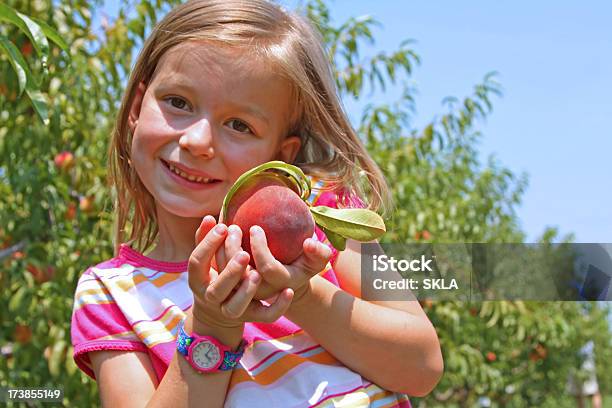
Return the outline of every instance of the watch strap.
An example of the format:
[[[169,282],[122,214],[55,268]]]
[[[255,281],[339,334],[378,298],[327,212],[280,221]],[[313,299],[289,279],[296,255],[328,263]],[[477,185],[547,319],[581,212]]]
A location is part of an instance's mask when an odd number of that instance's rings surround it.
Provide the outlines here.
[[[184,319],[179,324],[177,336],[177,351],[184,356],[188,356],[188,349],[190,345],[194,338],[190,336],[184,331]]]
[[[229,350],[224,353],[223,361],[218,369],[222,371],[226,371],[234,369],[239,362],[244,353],[245,347],[246,347],[246,343],[243,338],[238,348],[235,352]]]
[[[234,369],[243,355],[247,344],[243,338],[237,350],[234,352],[228,350],[224,352],[223,361],[217,370],[224,371],[228,371]],[[184,329],[184,320],[179,323],[177,339],[177,351],[185,357],[188,355],[188,349],[195,338],[186,333]]]

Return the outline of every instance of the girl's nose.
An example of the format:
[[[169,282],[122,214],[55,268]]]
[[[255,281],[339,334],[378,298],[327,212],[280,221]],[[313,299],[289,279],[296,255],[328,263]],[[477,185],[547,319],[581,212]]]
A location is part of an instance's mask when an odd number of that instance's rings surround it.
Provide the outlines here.
[[[212,157],[214,154],[213,139],[211,127],[209,121],[206,119],[200,119],[186,129],[184,134],[180,137],[179,142],[180,147],[188,150],[195,156],[203,156]]]

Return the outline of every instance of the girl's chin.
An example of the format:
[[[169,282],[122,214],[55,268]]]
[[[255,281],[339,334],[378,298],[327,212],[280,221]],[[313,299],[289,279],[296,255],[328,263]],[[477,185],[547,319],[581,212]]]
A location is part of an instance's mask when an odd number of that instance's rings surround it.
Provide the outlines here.
[[[182,201],[180,202],[157,202],[164,211],[163,212],[170,216],[180,218],[188,218],[201,219],[207,215],[213,215],[217,221],[219,217],[219,210],[208,209],[202,206],[201,204],[187,201],[187,202]]]

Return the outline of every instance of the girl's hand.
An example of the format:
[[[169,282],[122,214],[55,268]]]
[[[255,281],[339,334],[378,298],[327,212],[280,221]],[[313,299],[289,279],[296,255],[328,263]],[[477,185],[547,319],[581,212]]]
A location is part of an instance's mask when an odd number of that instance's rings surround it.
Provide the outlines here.
[[[261,273],[262,268],[267,271],[255,294],[254,298],[260,300],[270,299],[277,295],[280,290],[291,286],[292,290],[300,289],[312,277],[324,269],[332,253],[324,244],[312,239],[304,240],[304,255],[287,267],[275,259],[269,250],[264,230],[257,226],[250,230],[259,229],[262,233],[262,239],[258,240],[251,234],[251,247],[257,267],[257,271]],[[227,265],[226,259],[230,259],[241,251],[242,233],[241,229],[235,225],[229,225],[228,230],[228,235],[225,241],[225,245],[216,252],[216,263],[220,269]],[[253,269],[248,265],[243,279],[247,279],[248,273]],[[261,246],[260,251],[256,250],[254,246]],[[261,254],[259,262],[256,254]],[[280,268],[277,274],[276,267]]]
[[[295,295],[294,299],[299,299],[311,288],[308,284],[310,279],[324,270],[332,255],[330,248],[315,239],[309,238],[303,242],[303,254],[290,265],[284,265],[273,256],[268,247],[264,230],[257,225],[250,228],[250,238],[251,248],[257,271],[263,278],[264,282],[257,291],[255,298],[268,299],[281,289],[288,287],[294,290]]]
[[[194,296],[194,302],[192,311],[194,319],[210,327],[229,328],[242,328],[245,322],[274,322],[285,313],[289,306],[293,297],[293,291],[287,288],[280,291],[275,302],[267,306],[253,298],[261,281],[261,276],[255,270],[246,271],[250,259],[249,254],[243,251],[239,251],[230,258],[220,274],[210,266],[217,251],[225,242],[228,228],[223,224],[217,224],[213,216],[207,216],[203,220],[196,234],[196,243],[199,238],[203,237],[190,256],[188,267],[188,282]],[[241,279],[246,275],[248,279]]]
[[[228,258],[230,259],[242,250],[241,244],[242,242],[242,230],[237,225],[230,225],[228,228],[228,234],[224,244],[216,253],[215,259],[218,270],[226,267]],[[255,295],[254,298],[258,300],[264,300],[276,295],[279,290],[271,286],[268,282],[262,281],[259,286]],[[249,273],[252,269],[250,265],[248,265],[242,279],[247,279]]]

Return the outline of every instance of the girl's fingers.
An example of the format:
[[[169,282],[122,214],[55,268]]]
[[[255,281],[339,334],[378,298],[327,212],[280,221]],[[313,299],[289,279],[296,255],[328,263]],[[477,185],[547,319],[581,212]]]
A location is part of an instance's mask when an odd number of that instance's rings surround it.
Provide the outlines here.
[[[265,280],[272,282],[278,282],[280,287],[285,286],[283,282],[289,282],[291,276],[287,270],[271,253],[268,247],[264,230],[258,226],[254,226],[250,228],[250,239],[251,251],[256,265],[256,269],[262,276]]]
[[[256,302],[251,302],[244,313],[244,317],[247,321],[258,322],[273,323],[285,314],[290,305],[294,295],[293,289],[286,288],[278,295],[274,303],[267,306],[258,301]]]
[[[205,293],[205,299],[212,304],[219,305],[225,301],[239,282],[249,262],[249,257],[248,253],[241,251],[230,260],[223,272],[219,273],[218,278],[207,287]]]
[[[217,250],[223,243],[228,228],[223,224],[219,224],[210,230],[196,247],[189,258],[188,271],[189,277],[188,277],[190,288],[199,291],[202,286],[207,286],[210,282],[209,270],[211,266],[211,262]]]
[[[232,319],[236,319],[241,317],[249,305],[253,300],[253,298],[261,281],[261,276],[255,271],[251,271],[248,275],[247,279],[242,280],[241,285],[233,296],[221,306],[222,313],[227,317]]]
[[[243,249],[241,248],[242,242],[242,230],[236,225],[231,224],[228,228],[228,236],[225,242],[225,252],[228,258],[230,258]]]
[[[209,215],[205,216],[196,232],[195,237],[195,244],[198,245],[210,230],[216,225],[216,221],[213,216]]]
[[[224,244],[217,252],[215,257],[217,268],[219,271],[223,270],[226,266],[228,261],[236,254],[241,250],[242,233],[240,227],[232,224],[228,228],[228,233]]]
[[[315,275],[324,270],[332,255],[332,252],[330,248],[324,244],[312,238],[308,238],[303,242],[304,258],[303,267],[306,273],[310,272],[309,275]]]
[[[222,245],[217,251],[215,255],[214,262],[215,266],[218,271],[223,271],[227,265],[227,259],[232,257],[230,256],[228,257],[225,250],[224,245]],[[228,237],[226,237],[227,241]]]

